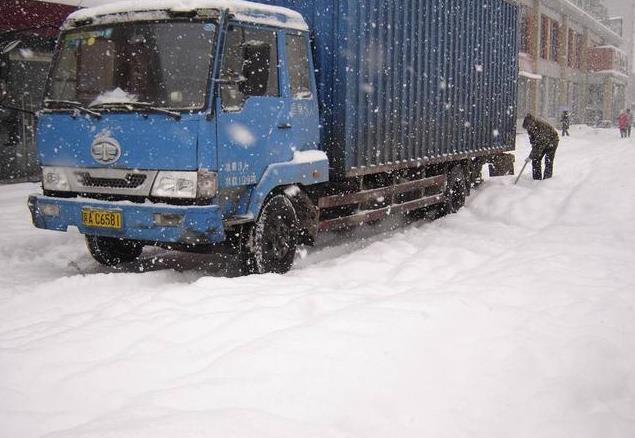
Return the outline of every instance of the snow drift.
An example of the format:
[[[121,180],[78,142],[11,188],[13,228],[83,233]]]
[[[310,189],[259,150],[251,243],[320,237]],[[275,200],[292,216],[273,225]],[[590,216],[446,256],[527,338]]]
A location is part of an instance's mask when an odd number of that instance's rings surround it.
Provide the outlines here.
[[[8,437],[320,437],[477,437],[490,438],[635,437],[635,236],[635,171],[635,141],[618,141],[616,132],[575,127],[559,148],[554,180],[533,183],[526,174],[517,187],[511,177],[486,181],[459,214],[430,223],[425,221],[391,230],[389,224],[324,238],[318,248],[308,252],[288,276],[225,278],[213,268],[195,269],[212,262],[214,257],[181,255],[150,249],[141,262],[115,272],[99,267],[88,257],[80,234],[39,231],[30,226],[25,195],[39,188],[29,184],[0,187],[0,270],[0,435]],[[517,158],[528,155],[524,137]]]

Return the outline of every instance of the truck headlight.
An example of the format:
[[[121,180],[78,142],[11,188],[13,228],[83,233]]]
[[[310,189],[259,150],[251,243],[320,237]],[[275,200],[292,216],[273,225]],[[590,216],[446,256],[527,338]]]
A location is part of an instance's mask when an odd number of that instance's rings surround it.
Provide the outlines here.
[[[42,176],[43,186],[44,190],[57,191],[71,191],[69,181],[63,168],[53,167],[42,167]]]
[[[172,198],[195,199],[197,195],[197,172],[184,172],[162,171],[158,173],[158,174],[153,185],[152,196],[164,198]]]
[[[202,169],[197,172],[186,172],[164,171],[159,172],[153,185],[152,196],[161,198],[202,199],[211,199],[215,197],[218,189],[217,180],[217,173],[209,171],[205,169]]]

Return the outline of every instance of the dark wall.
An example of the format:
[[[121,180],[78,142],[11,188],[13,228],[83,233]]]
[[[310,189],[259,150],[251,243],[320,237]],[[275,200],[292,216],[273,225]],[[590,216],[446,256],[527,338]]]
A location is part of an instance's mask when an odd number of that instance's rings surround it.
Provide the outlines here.
[[[0,0],[0,48],[11,41],[20,40],[20,45],[9,54],[0,55],[0,91],[4,97],[3,103],[23,110],[36,111],[40,108],[44,89],[45,81],[58,32],[64,20],[75,8],[64,5],[40,2],[33,0]],[[0,108],[0,181],[8,181],[37,175],[38,169],[35,151],[34,130],[34,118],[28,114]]]
[[[66,17],[76,9],[73,7],[51,3],[46,3],[33,0],[3,0],[0,3],[0,34],[4,34],[8,32],[28,29],[32,30],[32,34],[43,37],[50,38],[55,38],[59,28]]]

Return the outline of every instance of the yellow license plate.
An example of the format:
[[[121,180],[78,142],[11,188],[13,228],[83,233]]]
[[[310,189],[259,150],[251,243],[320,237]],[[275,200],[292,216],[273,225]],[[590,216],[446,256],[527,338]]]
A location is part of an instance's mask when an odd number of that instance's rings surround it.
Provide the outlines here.
[[[114,212],[101,210],[83,209],[82,212],[82,222],[85,226],[98,228],[117,229],[122,229],[122,214],[118,212]]]

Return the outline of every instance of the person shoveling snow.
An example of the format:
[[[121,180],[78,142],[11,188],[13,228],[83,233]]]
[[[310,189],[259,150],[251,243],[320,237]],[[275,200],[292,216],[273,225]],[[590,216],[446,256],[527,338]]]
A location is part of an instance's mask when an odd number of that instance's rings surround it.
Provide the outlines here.
[[[533,173],[533,179],[536,180],[548,179],[552,177],[555,156],[559,142],[558,132],[551,125],[544,121],[538,119],[528,113],[523,122],[523,128],[527,130],[532,148],[531,153],[526,162],[532,161]],[[545,167],[544,176],[542,170],[542,163],[543,157],[545,160]]]

